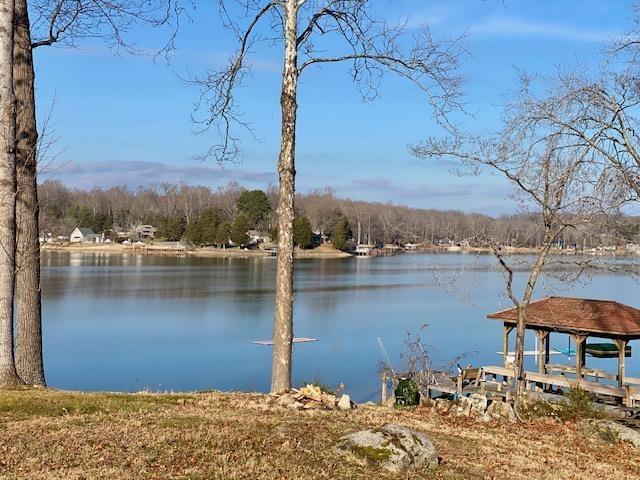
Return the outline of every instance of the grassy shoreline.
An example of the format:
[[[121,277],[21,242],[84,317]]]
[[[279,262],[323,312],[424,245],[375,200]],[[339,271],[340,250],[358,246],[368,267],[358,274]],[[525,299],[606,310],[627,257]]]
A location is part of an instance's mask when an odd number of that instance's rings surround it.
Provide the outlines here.
[[[575,424],[546,421],[519,424],[481,423],[466,417],[442,416],[432,409],[400,410],[377,406],[362,406],[351,412],[310,410],[298,411],[266,404],[264,395],[245,393],[136,394],[88,393],[25,389],[0,392],[0,478],[75,479],[85,478],[200,479],[232,479],[239,478],[280,479],[317,478],[321,479],[474,478],[544,479],[549,478],[639,478],[640,458],[629,446],[583,437]],[[333,446],[340,436],[364,428],[379,427],[388,423],[402,423],[423,431],[432,437],[443,462],[437,471],[429,473],[412,470],[399,478],[378,469],[363,467],[346,460],[334,451]]]

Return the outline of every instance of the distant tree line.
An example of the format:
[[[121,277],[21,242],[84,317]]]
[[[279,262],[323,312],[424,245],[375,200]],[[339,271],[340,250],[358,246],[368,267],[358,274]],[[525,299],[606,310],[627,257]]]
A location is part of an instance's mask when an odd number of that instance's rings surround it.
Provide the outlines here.
[[[274,207],[278,201],[276,189],[249,190],[234,182],[217,189],[201,186],[164,184],[132,190],[122,186],[105,189],[95,188],[91,190],[72,189],[57,181],[47,181],[39,186],[40,200],[40,223],[42,232],[66,236],[77,226],[89,227],[98,233],[115,227],[126,228],[141,224],[150,224],[157,227],[156,237],[172,241],[186,240],[198,245],[222,246],[230,241],[239,245],[247,242],[247,231],[255,230],[276,240],[277,236]],[[338,198],[331,188],[297,195],[294,240],[299,247],[308,248],[324,240],[330,240],[339,249],[347,248],[349,243],[405,243],[472,242],[474,238],[491,235],[504,245],[540,247],[543,234],[534,214],[514,214],[493,218],[487,215],[450,210],[419,209],[396,205]],[[636,241],[640,230],[640,218],[631,216],[622,221],[610,222],[616,230],[610,231],[598,224],[601,231],[584,235],[569,233],[561,239],[562,243],[592,246],[597,242],[604,244],[623,241]]]

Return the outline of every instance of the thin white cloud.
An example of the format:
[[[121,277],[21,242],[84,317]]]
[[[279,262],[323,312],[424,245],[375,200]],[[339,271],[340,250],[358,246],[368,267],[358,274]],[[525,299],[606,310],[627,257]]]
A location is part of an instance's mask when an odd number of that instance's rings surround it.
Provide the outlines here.
[[[514,18],[500,18],[493,17],[472,25],[468,31],[473,34],[501,35],[514,36],[512,35],[531,36],[535,36],[556,39],[569,40],[581,42],[591,42],[596,43],[605,41],[616,36],[620,32],[581,28],[565,24],[550,22],[538,22]]]
[[[80,188],[107,187],[119,185],[126,185],[133,188],[143,185],[166,182],[174,183],[183,182],[190,184],[218,186],[231,181],[261,185],[266,185],[273,182],[277,179],[277,174],[270,172],[245,170],[237,168],[224,168],[214,163],[170,164],[148,161],[95,161],[81,162],[73,161],[52,172],[48,172],[40,179],[56,178],[71,186]]]

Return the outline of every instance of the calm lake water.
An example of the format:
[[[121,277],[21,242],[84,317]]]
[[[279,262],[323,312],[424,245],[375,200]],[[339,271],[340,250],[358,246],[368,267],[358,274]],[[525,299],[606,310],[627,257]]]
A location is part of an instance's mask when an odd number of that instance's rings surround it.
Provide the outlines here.
[[[66,389],[118,391],[219,389],[224,390],[268,391],[272,348],[250,344],[252,340],[271,338],[274,298],[275,258],[188,258],[118,254],[47,252],[43,258],[43,319],[46,372],[50,386]],[[436,255],[404,255],[364,259],[313,259],[296,261],[295,336],[315,337],[321,341],[294,346],[294,384],[316,379],[333,386],[341,383],[358,402],[378,398],[379,384],[377,369],[382,357],[376,338],[381,337],[396,369],[402,369],[401,353],[407,332],[420,333],[431,349],[435,364],[443,364],[465,352],[464,364],[500,364],[501,358],[495,352],[501,349],[502,323],[484,318],[487,313],[511,306],[504,296],[504,279],[492,256],[444,254]],[[536,297],[554,294],[610,299],[640,307],[640,285],[624,274],[596,273],[585,283],[562,289],[550,278],[539,286]],[[640,377],[640,342],[631,342],[634,354],[627,362],[628,375]],[[616,371],[613,361],[589,358],[586,365]],[[552,335],[552,346],[567,347],[567,336]],[[567,362],[565,357],[555,356],[554,363]],[[533,348],[533,333],[529,333],[528,348]]]

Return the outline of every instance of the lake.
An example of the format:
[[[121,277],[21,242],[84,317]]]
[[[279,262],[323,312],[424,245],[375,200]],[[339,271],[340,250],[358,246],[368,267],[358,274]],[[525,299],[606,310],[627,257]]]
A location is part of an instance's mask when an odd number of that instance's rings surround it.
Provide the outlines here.
[[[251,344],[255,340],[271,338],[274,303],[275,258],[210,258],[155,256],[105,253],[47,252],[43,256],[43,327],[46,375],[50,386],[63,389],[114,391],[186,391],[212,389],[254,391],[268,391],[270,381],[271,347]],[[446,364],[459,355],[466,354],[460,364],[501,364],[502,323],[484,318],[487,313],[512,306],[504,295],[504,278],[491,255],[440,254],[404,255],[390,257],[331,259],[302,259],[296,261],[295,335],[318,338],[320,342],[294,345],[294,384],[317,380],[334,387],[340,383],[358,401],[379,399],[378,365],[383,358],[376,338],[380,336],[396,370],[402,367],[401,355],[407,333],[419,333],[430,348],[434,364]],[[553,294],[617,300],[640,308],[640,285],[622,273],[596,272],[585,283],[564,287],[552,278],[540,283],[535,298]],[[627,375],[640,376],[640,342],[631,342],[634,354],[627,362]],[[615,360],[587,358],[587,365],[615,371]],[[567,336],[552,335],[552,346],[567,347]],[[530,331],[527,348],[533,349],[534,334]],[[554,364],[568,361],[565,357],[555,356]]]

